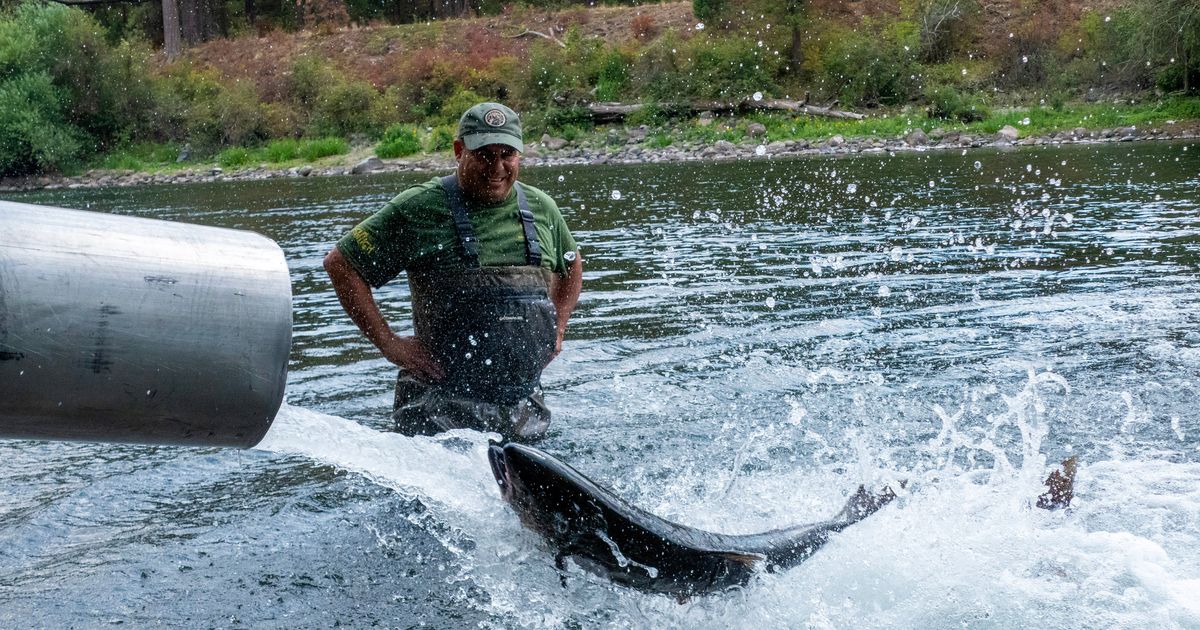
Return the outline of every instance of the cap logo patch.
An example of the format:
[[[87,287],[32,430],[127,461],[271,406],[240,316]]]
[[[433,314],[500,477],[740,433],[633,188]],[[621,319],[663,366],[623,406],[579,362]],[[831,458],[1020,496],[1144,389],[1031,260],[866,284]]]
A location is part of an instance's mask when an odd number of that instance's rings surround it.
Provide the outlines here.
[[[506,115],[500,109],[492,109],[485,113],[483,119],[489,125],[493,127],[501,127],[505,125],[507,121]]]

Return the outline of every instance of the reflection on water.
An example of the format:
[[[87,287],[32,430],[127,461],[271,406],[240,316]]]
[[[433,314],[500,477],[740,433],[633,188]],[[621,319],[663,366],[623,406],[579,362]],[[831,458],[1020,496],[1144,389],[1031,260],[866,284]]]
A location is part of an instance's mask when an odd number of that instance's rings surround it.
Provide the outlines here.
[[[564,591],[536,538],[520,530],[489,487],[480,435],[457,446],[385,435],[393,372],[341,311],[321,268],[321,258],[341,234],[400,190],[429,174],[35,193],[17,200],[256,230],[281,243],[293,278],[295,331],[286,406],[265,449],[245,452],[13,442],[0,445],[6,464],[0,489],[0,621],[10,625],[36,617],[52,625],[99,625],[114,620],[231,626],[360,625],[735,625],[938,627],[963,623],[1075,625],[1084,610],[1100,625],[1200,626],[1195,580],[1200,571],[1198,380],[1200,324],[1196,286],[1200,227],[1200,146],[1176,143],[705,164],[525,169],[524,179],[556,197],[586,257],[585,291],[562,354],[544,378],[556,416],[549,448],[634,501],[670,518],[722,531],[746,531],[798,522],[828,511],[853,482],[902,475],[924,483],[900,505],[847,532],[801,569],[764,579],[746,592],[685,605],[621,592],[575,574]],[[1045,461],[1080,454],[1082,504],[1075,516],[1049,520],[1021,509]],[[408,320],[407,289],[400,283],[379,290],[386,315],[401,328]],[[1100,594],[1079,599],[1071,588]]]

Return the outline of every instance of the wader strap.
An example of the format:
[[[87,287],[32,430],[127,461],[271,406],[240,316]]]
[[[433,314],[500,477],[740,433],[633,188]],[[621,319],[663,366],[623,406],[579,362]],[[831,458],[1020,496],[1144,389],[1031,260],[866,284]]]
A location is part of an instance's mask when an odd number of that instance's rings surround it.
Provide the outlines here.
[[[529,208],[526,196],[523,188],[519,183],[515,183],[519,211],[524,231],[527,247],[527,261],[530,266],[541,267],[541,255],[540,246],[535,228],[534,218]]]
[[[458,183],[455,174],[441,178],[442,185],[447,194],[449,205],[462,250],[462,254],[469,267],[479,267],[479,257],[478,244],[467,212],[462,190]]]
[[[461,246],[463,256],[469,267],[480,267],[478,243],[470,220],[462,190],[458,183],[456,175],[447,175],[440,180],[445,191]],[[519,183],[515,183],[519,213],[525,235],[528,265],[538,267],[541,263],[541,252],[533,217],[523,188]]]

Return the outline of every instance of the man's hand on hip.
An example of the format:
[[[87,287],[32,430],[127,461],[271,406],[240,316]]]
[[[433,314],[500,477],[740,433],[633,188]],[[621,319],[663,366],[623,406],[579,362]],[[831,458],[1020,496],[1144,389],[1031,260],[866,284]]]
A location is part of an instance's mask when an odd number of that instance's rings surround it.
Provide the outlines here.
[[[442,368],[419,339],[414,336],[393,336],[388,342],[380,347],[381,352],[388,360],[407,371],[419,379],[429,382],[441,381],[445,376]]]

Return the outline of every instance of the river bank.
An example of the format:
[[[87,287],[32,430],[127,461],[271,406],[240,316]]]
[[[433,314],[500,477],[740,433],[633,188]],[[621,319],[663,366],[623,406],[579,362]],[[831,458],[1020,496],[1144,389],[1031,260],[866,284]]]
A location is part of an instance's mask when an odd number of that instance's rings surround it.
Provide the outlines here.
[[[873,137],[847,138],[838,134],[820,141],[796,140],[766,142],[749,138],[741,142],[682,143],[658,148],[648,143],[645,129],[611,130],[600,143],[575,144],[545,135],[537,142],[529,142],[521,163],[526,167],[544,167],[597,164],[639,164],[698,161],[757,160],[810,156],[839,156],[870,153],[1017,147],[1028,146],[1182,140],[1200,138],[1200,120],[1188,120],[1143,127],[1132,126],[1098,129],[1077,128],[1045,135],[1025,136],[1017,128],[1008,126],[993,135],[953,131],[916,129],[903,136],[887,139]],[[48,175],[0,179],[0,193],[40,190],[94,188],[288,178],[343,176],[398,172],[443,172],[453,168],[454,158],[448,153],[381,160],[367,147],[326,161],[283,168],[264,164],[249,168],[223,169],[215,165],[158,173],[109,170],[93,170],[74,176]]]

